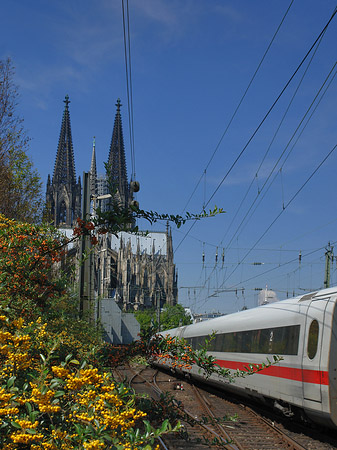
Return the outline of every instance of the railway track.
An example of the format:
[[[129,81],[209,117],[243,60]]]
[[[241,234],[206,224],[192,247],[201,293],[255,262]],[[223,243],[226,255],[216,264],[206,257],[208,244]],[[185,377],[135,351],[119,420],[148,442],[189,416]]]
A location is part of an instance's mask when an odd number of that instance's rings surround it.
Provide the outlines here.
[[[185,416],[186,420],[183,424],[183,432],[185,436],[188,436],[188,440],[177,433],[166,435],[160,439],[160,443],[163,449],[174,450],[185,449],[183,450],[194,449],[213,449],[225,448],[229,450],[244,450],[230,443],[230,439],[227,433],[218,427],[218,432],[213,425],[204,423],[204,421],[198,418],[195,413],[195,409],[189,410],[181,406],[175,405],[180,410],[180,414]],[[129,386],[133,388],[138,394],[146,394],[158,400],[164,392],[156,379],[157,372],[150,368],[147,368],[137,372],[130,366],[123,367],[123,377],[128,379]],[[199,414],[200,417],[204,416],[204,412],[200,407]],[[123,378],[120,371],[119,379]]]
[[[184,440],[177,434],[165,435],[160,443],[162,449],[202,449],[225,448],[229,450],[281,450],[285,449],[292,450],[337,450],[337,445],[320,441],[304,433],[289,432],[280,424],[265,418],[249,407],[243,405],[218,396],[193,385],[187,381],[183,381],[184,390],[175,390],[175,385],[182,382],[170,374],[158,371],[148,367],[141,370],[125,366],[118,376],[120,381],[124,378],[128,378],[130,386],[138,393],[149,395],[157,400],[162,392],[170,392],[182,406],[179,407],[181,412],[186,418],[183,424],[184,429],[189,436],[189,440]],[[237,416],[235,422],[229,418]],[[208,440],[208,444],[203,443],[206,439]]]

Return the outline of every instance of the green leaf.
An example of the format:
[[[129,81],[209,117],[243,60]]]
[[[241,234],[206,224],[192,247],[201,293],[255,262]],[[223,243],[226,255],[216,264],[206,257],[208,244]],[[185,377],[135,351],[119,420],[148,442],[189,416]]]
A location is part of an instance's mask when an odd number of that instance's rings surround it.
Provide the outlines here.
[[[70,354],[66,356],[65,361],[66,363],[69,362],[70,359],[71,361],[72,355],[73,354]]]
[[[143,421],[145,428],[145,430],[147,435],[150,434],[152,428],[150,423],[146,420]]]
[[[50,387],[52,389],[54,389],[60,385],[63,381],[63,380],[58,378],[54,378],[51,380]]]
[[[26,429],[26,431],[27,433],[32,435],[37,434],[37,431],[34,429]]]
[[[70,364],[79,365],[80,363],[78,360],[74,359],[70,361]]]
[[[13,386],[16,379],[16,378],[17,377],[13,376],[9,378],[7,382],[7,388],[9,388]]]
[[[160,428],[160,432],[162,433],[166,431],[167,431],[169,425],[169,421],[167,418],[162,424]]]
[[[57,398],[62,396],[66,393],[63,391],[56,391],[54,395],[54,398]]]
[[[85,366],[86,368],[87,362],[85,361],[83,361],[80,367],[80,369],[84,369]]]
[[[28,402],[26,402],[25,405],[26,408],[28,413],[31,413],[32,411],[32,407],[30,403]]]

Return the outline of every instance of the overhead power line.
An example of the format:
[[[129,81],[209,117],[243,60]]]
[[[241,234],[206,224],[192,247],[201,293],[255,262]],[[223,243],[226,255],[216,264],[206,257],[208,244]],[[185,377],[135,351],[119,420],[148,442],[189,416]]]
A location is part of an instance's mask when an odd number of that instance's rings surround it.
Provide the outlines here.
[[[298,256],[283,263],[279,264],[275,267],[266,270],[244,280],[241,280],[240,283],[235,284],[228,287],[228,290],[237,290],[239,291],[243,289],[247,292],[247,288],[243,288],[244,283],[248,282],[270,273],[283,267],[298,261]],[[323,250],[327,247],[323,246],[308,252],[302,254],[302,258],[305,258],[313,254]],[[199,304],[203,302],[200,307],[204,305],[209,297],[208,295],[207,298],[203,297],[196,301],[195,305]],[[221,286],[215,290],[214,294],[220,293],[223,291]],[[335,245],[337,241],[330,244]],[[205,284],[202,289],[206,289]]]
[[[238,268],[246,258],[254,249],[268,232],[280,217],[283,213],[290,205],[314,176],[320,168],[326,161],[330,157],[337,147],[337,143],[328,153],[319,164],[316,168],[302,185],[283,208],[266,229],[251,248],[239,262],[236,267],[228,276],[223,282],[220,287],[222,287],[225,283],[233,274]]]
[[[131,180],[135,180],[135,159],[134,136],[134,121],[133,106],[132,83],[131,56],[131,48],[130,29],[129,8],[129,4],[128,0],[126,0],[126,7],[124,4],[124,0],[122,0],[122,11],[123,25],[124,47],[125,64],[126,74],[127,99],[128,105],[129,130],[130,142],[131,163],[132,171]]]
[[[240,159],[259,130],[286,90],[310,54],[320,39],[327,29],[337,12],[337,7],[332,14],[328,21],[314,42],[289,79],[267,112],[264,116],[255,130],[247,142],[233,162],[212,194],[204,206],[206,208],[220,188],[237,163]],[[197,221],[194,221],[174,251],[177,251],[188,235],[191,230],[195,225]]]
[[[276,138],[287,115],[294,100],[307,73],[322,40],[324,35],[322,35],[313,53],[295,90],[284,113],[276,130],[266,151],[263,156],[258,168],[239,205],[222,239],[221,238],[221,243],[223,242],[232,226],[248,195],[254,183],[257,179],[259,173],[266,158],[269,153],[272,146]],[[261,189],[258,190],[258,195],[260,195],[266,183],[265,182]],[[237,234],[235,232],[234,236]],[[228,243],[227,247],[230,245]]]
[[[232,123],[239,109],[251,86],[261,66],[277,35],[290,9],[292,5],[294,0],[291,1],[284,15],[273,36],[259,63],[242,96],[223,133],[210,158],[201,176],[196,185],[185,206],[183,212],[185,211],[189,203],[197,189],[202,179],[206,174],[207,170],[219,148],[221,143]]]
[[[337,64],[335,62],[323,83],[317,92],[314,98],[309,106],[282,152],[272,168],[264,183],[258,192],[245,215],[240,223],[226,247],[226,249],[228,248],[235,238],[237,236],[242,232],[244,223],[246,226],[248,222],[247,218],[253,207],[260,197],[260,202],[256,206],[249,218],[250,219],[263,199],[266,193],[261,197],[261,193],[263,192],[276,168],[279,163],[304,122],[317,100],[317,102],[310,116],[300,132],[298,137],[289,151],[280,167],[279,171],[283,168],[288,158],[292,152],[295,146],[307,125],[312,117],[318,106],[335,77],[337,72],[333,73]],[[273,183],[275,181],[276,177],[279,172],[277,172],[275,176],[267,188],[267,192]],[[326,88],[319,99],[318,98],[326,84],[327,84]],[[329,77],[330,79],[329,83],[328,83]]]
[[[240,281],[240,284],[245,283],[252,280],[271,272],[280,268],[298,261],[297,257],[278,265],[277,267],[271,268],[257,275],[255,275],[242,281]],[[323,250],[327,247],[323,246],[319,248],[311,251],[302,255],[302,258],[306,258],[306,257]],[[337,241],[330,243],[334,246],[337,242]],[[232,285],[231,288],[235,288],[233,287],[240,285],[238,284],[236,285]]]
[[[292,146],[285,157],[278,171],[274,176],[267,187],[265,192],[256,205],[240,232],[239,236],[243,230],[247,225],[249,221],[263,200],[270,188],[273,184],[279,174],[282,174],[282,170],[286,163],[293,150],[311,119],[320,103],[328,89],[332,83],[336,76],[337,72],[334,73],[333,72],[337,64],[336,62],[332,69],[327,78],[323,84],[320,90],[321,90],[329,77],[333,73],[333,74],[329,82],[321,96],[317,102],[314,108],[296,139]],[[284,199],[283,204],[284,206]]]

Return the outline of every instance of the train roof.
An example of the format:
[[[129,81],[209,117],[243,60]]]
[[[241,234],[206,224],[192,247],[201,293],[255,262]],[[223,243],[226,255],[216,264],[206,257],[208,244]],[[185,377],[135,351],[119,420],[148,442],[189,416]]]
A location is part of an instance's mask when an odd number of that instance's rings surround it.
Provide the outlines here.
[[[337,293],[337,287],[312,292],[307,294],[246,310],[226,315],[195,324],[164,331],[161,334],[179,335],[182,330],[185,338],[194,335],[209,334],[213,332],[221,332],[242,331],[251,329],[275,327],[297,324],[301,322],[303,315],[300,305],[308,303],[312,300],[319,299],[330,296]]]

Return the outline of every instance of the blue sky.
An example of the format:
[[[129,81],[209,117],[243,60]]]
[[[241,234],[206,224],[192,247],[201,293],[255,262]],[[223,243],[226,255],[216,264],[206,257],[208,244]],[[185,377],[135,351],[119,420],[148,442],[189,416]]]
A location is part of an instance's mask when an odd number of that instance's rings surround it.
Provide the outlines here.
[[[180,213],[184,210],[199,213],[205,203],[225,208],[226,214],[199,222],[189,231],[190,224],[173,231],[175,258],[179,273],[179,301],[199,312],[210,311],[230,312],[256,305],[258,289],[267,286],[276,291],[279,298],[322,287],[324,279],[324,256],[326,244],[337,242],[336,177],[337,156],[334,151],[306,184],[306,182],[337,142],[336,109],[337,90],[335,72],[337,32],[337,17],[333,19],[317,49],[301,83],[310,55],[229,174],[225,176],[329,19],[336,5],[335,1],[295,0],[222,141],[218,145],[235,110],[291,1],[129,0],[132,64],[136,177],[142,183],[138,198],[141,208],[161,212]],[[3,18],[0,33],[0,58],[11,57],[16,70],[15,80],[20,90],[19,109],[31,140],[30,155],[44,182],[53,170],[65,97],[69,94],[72,129],[77,176],[90,167],[92,136],[96,136],[98,168],[101,173],[108,154],[117,98],[121,97],[123,123],[129,174],[131,170],[121,4],[118,0],[74,1],[3,0],[2,5]],[[307,111],[332,68],[332,73],[314,104],[315,110]],[[336,262],[333,263],[332,284],[337,284]],[[156,224],[155,230],[165,230],[165,224]],[[218,264],[214,263],[218,246]],[[299,265],[299,251],[303,257]]]

